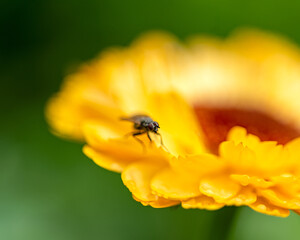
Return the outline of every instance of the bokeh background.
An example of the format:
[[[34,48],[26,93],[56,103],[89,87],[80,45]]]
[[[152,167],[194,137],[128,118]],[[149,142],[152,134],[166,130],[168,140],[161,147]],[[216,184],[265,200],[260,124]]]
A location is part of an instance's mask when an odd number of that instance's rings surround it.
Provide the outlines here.
[[[184,210],[180,208],[158,209],[143,206],[132,199],[130,193],[123,185],[119,175],[102,169],[82,154],[81,144],[62,140],[51,135],[44,118],[44,109],[47,99],[58,90],[63,77],[82,63],[93,58],[102,50],[110,46],[126,46],[141,33],[150,30],[157,29],[170,31],[182,39],[195,34],[211,34],[225,38],[230,32],[239,27],[254,27],[279,33],[300,44],[299,12],[300,8],[300,1],[258,0],[245,1],[235,0],[193,0],[177,1],[155,0],[150,1],[130,0],[88,0],[84,1],[72,0],[0,0],[0,109],[0,240],[27,240],[132,239],[269,239],[300,239],[300,216],[293,214],[286,219],[267,216],[255,212],[247,208],[238,208],[230,222],[230,214],[233,210],[228,208],[215,212],[196,210]]]

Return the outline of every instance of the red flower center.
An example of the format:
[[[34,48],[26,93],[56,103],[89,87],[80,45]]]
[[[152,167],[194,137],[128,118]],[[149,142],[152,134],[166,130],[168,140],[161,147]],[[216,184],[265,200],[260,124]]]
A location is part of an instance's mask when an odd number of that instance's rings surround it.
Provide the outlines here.
[[[213,153],[217,153],[219,144],[226,139],[227,134],[230,129],[235,126],[240,126],[246,128],[248,132],[257,136],[264,141],[276,141],[280,144],[284,144],[300,135],[300,131],[293,126],[285,124],[276,120],[269,116],[260,112],[251,110],[245,110],[228,108],[228,109],[213,107],[205,107],[197,105],[195,109],[196,114],[205,136],[205,141],[207,146]]]

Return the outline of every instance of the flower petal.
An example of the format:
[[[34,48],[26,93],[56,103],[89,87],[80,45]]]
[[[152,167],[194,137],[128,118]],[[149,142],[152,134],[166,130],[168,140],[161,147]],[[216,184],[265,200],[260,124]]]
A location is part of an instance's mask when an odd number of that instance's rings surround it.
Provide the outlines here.
[[[253,151],[247,147],[246,147],[241,143],[236,144],[232,141],[225,141],[220,144],[219,151],[220,156],[225,160],[227,164],[231,166],[236,172],[247,173],[251,170],[252,172],[256,162],[256,157],[254,151]]]
[[[163,94],[152,94],[151,97],[148,108],[151,113],[151,117],[159,122],[163,138],[166,143],[167,147],[170,145],[170,150],[173,155],[178,156],[184,156],[188,154],[200,154],[205,152],[205,148],[200,129],[195,116],[192,108],[186,102],[182,97],[175,93],[170,92]]]
[[[133,195],[133,197],[136,201],[140,202],[145,206],[150,206],[156,208],[163,208],[168,207],[175,206],[181,203],[178,201],[171,200],[160,197],[158,197],[156,201],[143,201],[137,198],[137,197]]]
[[[211,210],[217,210],[225,206],[225,204],[219,203],[218,203],[212,198],[204,195],[200,195],[202,196],[195,197],[182,202],[182,207],[188,209],[195,208]]]
[[[292,196],[282,190],[278,188],[273,188],[271,189],[259,190],[259,194],[265,198],[268,199],[269,202],[275,205],[283,208],[294,209],[300,209],[300,198],[296,196]]]
[[[195,155],[191,156],[174,158],[170,159],[170,164],[172,168],[178,171],[184,171],[190,174],[196,175],[199,176],[207,174],[216,173],[223,170],[224,170],[225,165],[223,160],[218,157],[212,154],[203,154]]]
[[[270,177],[271,181],[275,183],[276,184],[298,184],[299,186],[300,182],[300,178],[292,174],[290,174],[286,173],[288,174],[283,174],[278,176]]]
[[[248,187],[245,187],[241,189],[237,195],[231,198],[226,201],[226,205],[234,205],[236,206],[247,205],[251,204],[255,202],[257,198],[257,195],[252,188]]]
[[[123,123],[120,119],[113,121],[106,121],[100,120],[88,121],[83,125],[83,129],[86,140],[89,144],[89,145],[93,146],[98,147],[99,143],[101,145],[104,140],[123,138],[124,140],[126,133],[132,132],[129,124],[127,125]],[[119,118],[121,117],[120,115]]]
[[[154,158],[160,161],[164,161],[170,156],[167,152],[151,143],[145,134],[139,137],[141,142],[138,142],[134,137],[130,136],[126,137],[119,131],[109,127],[105,125],[101,125],[97,122],[89,122],[84,125],[84,129],[85,137],[89,146],[96,152],[108,155],[111,157],[115,157],[115,162],[133,162],[142,159],[152,159]]]
[[[125,167],[129,164],[133,162],[136,159],[127,159],[125,158],[121,161],[117,161],[115,158],[105,154],[99,152],[88,146],[84,146],[83,150],[84,154],[90,158],[98,165],[108,170],[118,172],[122,172]]]
[[[176,172],[169,168],[167,168],[159,173],[152,179],[151,186],[152,190],[158,195],[163,197],[169,199],[181,200],[190,198],[195,197],[201,194],[199,190],[199,179],[197,176],[184,174],[185,173],[180,173]]]
[[[228,199],[233,197],[237,194],[240,189],[240,185],[236,183],[229,178],[225,176],[220,176],[222,177],[212,177],[204,179],[201,180],[200,185],[200,192],[204,194],[205,195],[212,197],[218,202],[223,202],[225,203]]]
[[[46,116],[53,130],[57,135],[74,139],[83,140],[82,125],[86,120],[97,119],[105,119],[110,121],[122,113],[119,107],[116,106],[115,102],[98,87],[93,78],[89,78],[87,68],[82,68],[79,73],[69,76],[64,83],[60,92],[50,99],[46,109]]]
[[[268,181],[262,178],[255,176],[244,175],[238,174],[232,174],[231,173],[230,178],[240,183],[241,185],[246,186],[251,185],[255,187],[262,188],[268,188],[274,185],[275,183],[271,181]]]
[[[238,144],[242,142],[243,144],[251,149],[255,149],[256,147],[260,142],[259,138],[256,136],[251,134],[247,134],[247,130],[246,129],[242,127],[236,126],[237,127],[233,127],[229,132],[227,138],[229,141],[233,141],[236,144]]]
[[[285,217],[289,216],[290,213],[288,209],[281,208],[269,203],[268,201],[263,198],[258,198],[256,202],[250,205],[249,206],[249,207],[258,212],[274,216]]]
[[[155,174],[159,171],[165,167],[165,163],[160,162],[143,161],[137,162],[130,165],[123,171],[121,176],[124,184],[134,195],[137,198],[144,202],[153,202],[157,201],[159,197],[153,194],[150,185],[152,179]]]
[[[293,210],[296,214],[300,215],[300,210]]]

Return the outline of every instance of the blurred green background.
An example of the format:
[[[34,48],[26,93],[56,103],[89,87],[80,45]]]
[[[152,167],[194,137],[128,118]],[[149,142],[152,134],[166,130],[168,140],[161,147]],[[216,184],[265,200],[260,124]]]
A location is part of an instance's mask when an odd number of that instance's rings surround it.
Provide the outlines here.
[[[178,1],[154,0],[150,1],[130,0],[88,0],[84,1],[68,0],[46,0],[40,1],[0,0],[0,77],[1,81],[0,96],[1,101],[0,134],[1,159],[0,164],[0,240],[42,240],[114,239],[299,239],[300,231],[300,216],[293,214],[285,220],[256,213],[247,208],[238,208],[230,227],[223,223],[233,209],[225,209],[215,212],[196,210],[184,210],[180,208],[158,209],[143,206],[132,199],[130,193],[123,185],[119,175],[102,169],[82,154],[80,144],[62,140],[50,134],[43,113],[46,100],[58,89],[63,77],[81,63],[91,59],[106,47],[116,45],[127,45],[140,34],[148,30],[159,29],[170,31],[182,39],[197,33],[211,34],[224,37],[237,27],[256,27],[283,34],[300,44],[299,12],[300,8],[300,1],[258,0],[245,1],[235,0],[192,0]]]

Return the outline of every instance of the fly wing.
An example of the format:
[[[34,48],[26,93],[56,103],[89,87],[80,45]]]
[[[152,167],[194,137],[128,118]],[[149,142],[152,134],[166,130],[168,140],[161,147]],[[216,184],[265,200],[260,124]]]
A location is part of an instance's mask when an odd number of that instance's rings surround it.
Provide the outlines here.
[[[134,116],[126,117],[122,117],[119,119],[132,122],[138,124],[140,124],[142,119],[149,118],[149,116],[145,115],[132,115]]]

